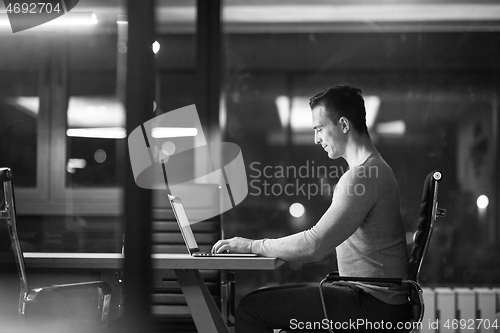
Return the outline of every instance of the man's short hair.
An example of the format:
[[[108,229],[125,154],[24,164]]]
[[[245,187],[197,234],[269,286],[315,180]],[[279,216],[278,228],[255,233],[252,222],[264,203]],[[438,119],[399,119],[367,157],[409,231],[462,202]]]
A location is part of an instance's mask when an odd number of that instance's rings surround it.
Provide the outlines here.
[[[320,105],[324,107],[328,117],[330,118],[334,125],[337,125],[341,117],[345,117],[350,121],[357,132],[362,135],[368,134],[368,130],[366,124],[366,112],[361,89],[346,84],[342,84],[327,89],[319,93],[310,99],[309,103],[311,110]]]

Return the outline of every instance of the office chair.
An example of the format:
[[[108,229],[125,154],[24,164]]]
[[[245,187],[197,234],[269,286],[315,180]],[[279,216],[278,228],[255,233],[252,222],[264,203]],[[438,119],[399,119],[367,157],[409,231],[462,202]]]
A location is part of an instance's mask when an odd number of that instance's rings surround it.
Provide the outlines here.
[[[106,329],[111,299],[111,287],[105,282],[101,281],[97,281],[67,284],[36,288],[30,290],[25,269],[24,259],[17,231],[15,203],[13,185],[13,176],[11,168],[0,168],[0,180],[3,185],[3,204],[0,204],[3,208],[0,212],[0,220],[6,220],[11,241],[11,245],[14,255],[20,279],[20,294],[19,298],[18,311],[21,316],[25,318],[26,312],[26,305],[35,302],[38,295],[48,292],[59,292],[69,290],[92,288],[97,288],[99,295],[98,313],[100,317],[100,333]]]
[[[328,318],[324,301],[322,289],[323,284],[328,283],[333,283],[339,281],[344,281],[374,283],[393,283],[397,285],[406,284],[409,286],[409,299],[412,304],[411,325],[407,332],[414,332],[418,329],[418,325],[422,320],[424,312],[423,292],[419,284],[419,277],[421,265],[428,248],[434,224],[438,217],[443,217],[447,214],[445,209],[438,208],[438,185],[442,178],[441,172],[437,171],[433,171],[425,179],[417,229],[414,235],[414,243],[410,257],[410,265],[409,278],[405,280],[398,278],[381,278],[351,277],[341,276],[336,272],[328,274],[320,283],[319,287],[325,318]]]

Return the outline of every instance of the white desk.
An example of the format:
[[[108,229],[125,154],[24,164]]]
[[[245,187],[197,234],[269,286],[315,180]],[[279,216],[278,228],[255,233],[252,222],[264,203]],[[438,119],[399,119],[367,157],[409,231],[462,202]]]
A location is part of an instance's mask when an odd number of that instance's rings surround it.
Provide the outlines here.
[[[253,257],[193,257],[187,254],[152,254],[152,269],[173,269],[180,285],[198,331],[204,333],[229,332],[216,305],[207,288],[199,272],[200,269],[243,270],[273,270],[282,265],[283,261],[275,258]],[[47,268],[91,269],[112,270],[121,270],[123,266],[123,255],[118,253],[50,253],[24,252],[26,267]]]

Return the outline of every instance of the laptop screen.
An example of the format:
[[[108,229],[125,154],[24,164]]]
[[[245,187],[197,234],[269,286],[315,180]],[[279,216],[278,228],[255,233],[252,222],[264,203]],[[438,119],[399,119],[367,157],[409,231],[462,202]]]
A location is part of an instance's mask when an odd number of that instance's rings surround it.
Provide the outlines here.
[[[198,245],[196,241],[190,225],[183,205],[180,198],[169,195],[169,200],[172,206],[175,215],[177,220],[186,244],[189,250],[191,251],[195,250],[196,252],[198,249]]]

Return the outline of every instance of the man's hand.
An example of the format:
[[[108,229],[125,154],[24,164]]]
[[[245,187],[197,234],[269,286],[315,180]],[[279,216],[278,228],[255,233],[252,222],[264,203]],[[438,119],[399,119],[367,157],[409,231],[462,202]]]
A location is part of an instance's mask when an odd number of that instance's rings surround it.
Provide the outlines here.
[[[226,252],[233,253],[251,253],[251,246],[253,241],[254,240],[240,237],[235,237],[230,239],[220,240],[215,243],[212,248],[212,253],[222,253]]]

